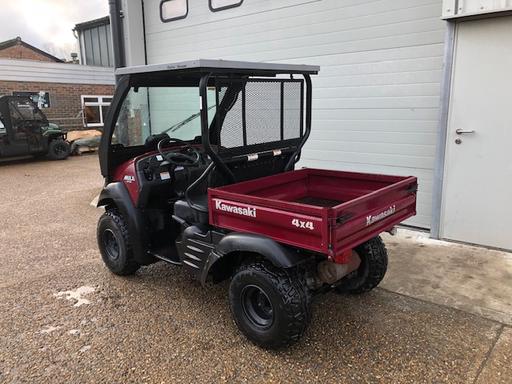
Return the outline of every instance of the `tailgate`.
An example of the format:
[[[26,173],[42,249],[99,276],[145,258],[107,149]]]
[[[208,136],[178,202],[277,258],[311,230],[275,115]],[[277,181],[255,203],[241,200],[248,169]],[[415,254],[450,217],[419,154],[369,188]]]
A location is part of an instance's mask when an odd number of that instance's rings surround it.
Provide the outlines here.
[[[334,257],[335,261],[341,263],[348,262],[349,250],[391,228],[416,214],[416,201],[417,181],[416,177],[409,177],[388,186],[334,207],[329,210],[329,232],[330,256]]]

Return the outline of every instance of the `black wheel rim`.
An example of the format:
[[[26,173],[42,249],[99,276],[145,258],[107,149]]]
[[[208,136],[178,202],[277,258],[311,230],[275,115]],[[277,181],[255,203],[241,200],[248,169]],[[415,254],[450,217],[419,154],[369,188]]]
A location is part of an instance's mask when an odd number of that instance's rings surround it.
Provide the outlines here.
[[[108,256],[111,260],[117,260],[119,257],[120,252],[119,245],[119,244],[115,235],[112,230],[108,229],[107,229],[103,231],[102,239],[104,248]]]
[[[242,290],[241,297],[242,305],[245,315],[253,325],[259,328],[269,328],[272,324],[274,320],[274,312],[272,304],[267,295],[260,287],[253,285],[248,285]]]
[[[66,153],[66,148],[64,144],[56,144],[54,148],[54,153],[58,155],[62,155],[62,154]]]

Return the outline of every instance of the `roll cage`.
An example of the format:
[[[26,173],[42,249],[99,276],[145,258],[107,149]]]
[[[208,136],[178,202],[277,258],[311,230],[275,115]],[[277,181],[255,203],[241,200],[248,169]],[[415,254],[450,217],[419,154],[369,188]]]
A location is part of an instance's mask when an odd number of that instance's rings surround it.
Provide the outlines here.
[[[199,88],[199,93],[201,138],[200,143],[217,168],[231,181],[235,181],[235,177],[229,164],[247,160],[255,156],[262,158],[275,155],[276,151],[290,154],[284,170],[289,170],[299,160],[302,148],[309,136],[311,129],[312,91],[310,75],[317,74],[320,68],[316,66],[257,63],[216,60],[197,60],[171,64],[162,64],[121,68],[116,71],[117,81],[116,91],[110,108],[105,119],[105,127],[100,146],[100,163],[102,175],[110,182],[115,169],[124,162],[154,149],[155,143],[128,147],[112,143],[112,139],[122,104],[131,88],[165,86],[174,87],[187,86]],[[280,89],[280,100],[269,100],[280,104],[280,137],[252,144],[247,139],[246,89],[248,84],[262,84],[271,81],[276,89]],[[284,103],[285,87],[293,85],[300,94],[300,136],[295,138],[285,138],[284,132],[285,120]],[[235,148],[219,150],[221,133],[224,126],[226,117],[241,94],[241,107],[240,126],[236,125],[235,130],[240,130],[242,134],[241,145]],[[215,86],[216,94],[216,113],[210,124],[208,120],[208,90]],[[301,76],[303,79],[295,79],[294,76]]]

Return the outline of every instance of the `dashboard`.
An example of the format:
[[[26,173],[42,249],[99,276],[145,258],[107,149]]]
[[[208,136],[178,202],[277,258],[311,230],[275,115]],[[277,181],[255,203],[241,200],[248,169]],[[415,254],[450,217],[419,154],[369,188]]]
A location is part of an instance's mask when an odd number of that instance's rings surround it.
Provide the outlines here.
[[[180,198],[184,196],[186,188],[202,174],[211,161],[201,148],[194,147],[195,151],[199,152],[200,156],[199,163],[193,166],[186,166],[171,164],[160,153],[156,152],[144,155],[136,160],[135,166],[138,182],[139,180],[139,206],[145,206],[150,204],[155,195],[159,194],[168,198]],[[171,148],[163,153],[178,153],[189,154],[189,148]]]

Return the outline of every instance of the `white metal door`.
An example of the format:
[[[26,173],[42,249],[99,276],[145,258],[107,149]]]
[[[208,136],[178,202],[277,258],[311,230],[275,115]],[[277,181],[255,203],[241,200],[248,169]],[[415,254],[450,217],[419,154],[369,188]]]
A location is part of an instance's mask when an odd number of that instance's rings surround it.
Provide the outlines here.
[[[501,17],[492,19],[462,22],[457,27],[451,101],[447,140],[444,185],[442,232],[444,238],[507,249],[512,249],[512,57],[512,17]]]

